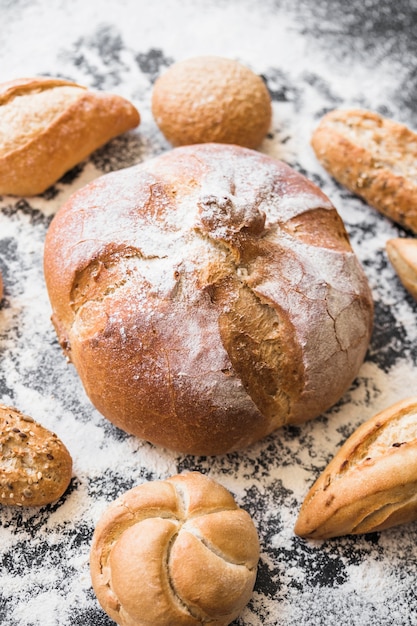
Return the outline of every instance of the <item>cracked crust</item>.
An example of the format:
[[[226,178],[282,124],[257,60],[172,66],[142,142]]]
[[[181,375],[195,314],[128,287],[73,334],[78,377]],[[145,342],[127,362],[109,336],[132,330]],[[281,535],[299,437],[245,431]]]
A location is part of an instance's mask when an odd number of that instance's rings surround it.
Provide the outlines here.
[[[301,508],[294,532],[303,537],[314,539],[325,539],[350,534],[359,534],[379,531],[417,519],[417,396],[396,403],[361,425],[348,439],[311,488]]]
[[[66,80],[39,77],[11,81],[0,85],[0,193],[5,194],[30,196],[42,193],[69,170],[111,139],[137,126],[140,121],[139,114],[133,105],[122,97],[116,95],[90,91],[84,87]]]
[[[417,150],[417,134],[405,126],[371,111],[356,109],[351,110],[333,110],[323,117],[313,134],[311,143],[318,159],[326,170],[339,182],[353,193],[359,196],[387,217],[416,233],[417,229],[417,193],[416,172]]]
[[[232,495],[221,485],[196,471],[171,477],[164,481],[145,483],[125,493],[107,509],[97,524],[92,541],[90,564],[93,587],[101,605],[111,618],[122,626],[171,626],[196,626],[200,625],[225,626],[235,619],[250,599],[254,586],[259,555],[259,544],[256,530],[249,515],[237,505]]]
[[[372,300],[367,281],[350,244],[342,221],[326,196],[313,184],[286,165],[253,151],[235,146],[207,144],[176,149],[136,167],[104,176],[74,195],[53,220],[45,244],[45,276],[53,311],[53,321],[66,356],[73,362],[94,405],[116,425],[140,437],[175,450],[197,454],[218,454],[244,447],[285,424],[312,419],[338,401],[358,372],[368,345],[372,322]]]

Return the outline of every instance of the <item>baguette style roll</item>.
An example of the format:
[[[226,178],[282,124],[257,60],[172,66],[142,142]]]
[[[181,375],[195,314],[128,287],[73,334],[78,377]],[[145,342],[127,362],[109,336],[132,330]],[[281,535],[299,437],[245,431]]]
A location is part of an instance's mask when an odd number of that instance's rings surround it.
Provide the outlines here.
[[[54,78],[39,77],[20,79],[0,84],[0,194],[21,195],[30,196],[42,193],[69,170],[111,139],[138,125],[140,121],[139,113],[129,101],[117,95],[93,91],[70,81]]]
[[[376,532],[417,519],[417,397],[412,397],[396,403],[364,423],[351,435],[311,488],[302,505],[295,527],[295,533],[302,537],[313,539],[326,539],[343,535]]]
[[[0,405],[0,505],[7,506],[15,505],[20,506],[42,506],[57,500],[66,490],[70,482],[72,474],[72,459],[70,453],[56,434],[50,431],[30,417],[11,407]]]
[[[72,196],[54,218],[46,236],[44,267],[55,327],[65,355],[75,365],[89,397],[101,413],[124,430],[159,445],[190,454],[221,454],[244,447],[284,425],[314,418],[334,404],[349,387],[363,362],[371,333],[373,306],[369,286],[340,218],[330,201],[315,185],[283,163],[249,149],[216,143],[176,148],[140,165],[101,177]]]
[[[415,300],[417,300],[417,239],[411,238],[395,238],[386,241],[386,249],[389,259],[405,289],[410,293]]]
[[[417,233],[417,134],[405,126],[373,112],[359,109],[351,110],[334,110],[323,117],[313,134],[311,143],[317,157],[325,169],[340,183],[353,193],[361,197],[368,203],[391,220]]]
[[[239,508],[230,492],[213,480],[197,472],[192,472],[171,477],[166,480],[145,483],[128,491],[107,508],[96,527],[91,547],[90,568],[93,587],[101,606],[112,619],[121,626],[199,626],[203,624],[215,626],[226,626],[238,616],[251,597],[256,578],[259,555],[259,543],[256,528],[247,512]]]

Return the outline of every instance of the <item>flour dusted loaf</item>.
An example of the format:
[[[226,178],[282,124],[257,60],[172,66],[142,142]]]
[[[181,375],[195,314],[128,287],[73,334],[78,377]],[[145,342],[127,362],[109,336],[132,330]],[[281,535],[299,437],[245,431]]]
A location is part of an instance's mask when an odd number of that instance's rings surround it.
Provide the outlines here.
[[[66,490],[70,482],[72,474],[72,459],[69,452],[58,436],[28,416],[14,408],[0,404],[0,505],[37,506],[42,506],[57,500]]]
[[[73,195],[53,220],[46,237],[44,263],[46,280],[53,311],[53,322],[65,354],[73,362],[94,405],[117,426],[144,439],[178,451],[204,455],[219,454],[247,446],[281,426],[311,419],[332,406],[345,392],[357,374],[368,346],[372,322],[372,298],[365,275],[350,245],[342,221],[326,196],[312,183],[286,165],[255,151],[235,146],[206,144],[177,148],[137,166],[103,176]]]
[[[272,107],[270,95],[263,79],[246,66],[232,59],[214,56],[191,57],[176,63],[157,79],[152,94],[152,110],[155,120],[166,138],[175,146],[212,142],[235,144],[250,148],[257,148],[268,133],[272,117]]]
[[[417,145],[417,134],[405,126],[371,111],[359,109],[351,110],[333,110],[323,117],[312,136],[312,146],[318,159],[324,167],[336,180],[363,199],[390,219],[417,233],[417,181],[416,177]]]
[[[111,139],[139,124],[141,116],[132,104],[120,96],[93,91],[75,83],[57,78],[37,77],[18,79],[0,85],[0,194],[23,195],[32,196],[43,192],[69,170]]]
[[[417,519],[417,397],[411,397],[396,403],[362,424],[348,439],[312,487],[303,503],[295,528],[297,535],[314,539],[323,539],[350,534],[359,534],[379,531]]]
[[[90,564],[92,583],[99,602],[111,618],[122,626],[198,626],[202,624],[225,626],[236,618],[250,599],[255,582],[259,555],[259,544],[256,528],[247,512],[238,507],[231,493],[215,481],[197,472],[191,472],[160,481],[145,483],[125,493],[107,509],[97,524],[92,541]]]

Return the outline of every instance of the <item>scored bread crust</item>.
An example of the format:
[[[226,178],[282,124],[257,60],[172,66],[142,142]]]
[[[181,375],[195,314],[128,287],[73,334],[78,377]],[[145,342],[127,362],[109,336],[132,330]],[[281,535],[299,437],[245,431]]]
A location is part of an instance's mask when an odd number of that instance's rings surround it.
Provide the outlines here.
[[[72,459],[68,450],[58,436],[28,416],[14,408],[0,404],[0,505],[35,506],[42,506],[57,500],[66,490],[70,482],[72,474]]]
[[[195,454],[220,454],[249,445],[285,423],[298,423],[315,417],[335,403],[349,387],[364,359],[371,332],[373,307],[370,289],[362,269],[350,245],[342,220],[326,196],[312,183],[285,164],[254,151],[235,146],[208,144],[177,148],[141,165],[101,177],[75,194],[53,219],[46,237],[44,263],[45,277],[53,312],[52,319],[66,356],[72,361],[94,406],[119,427],[144,439],[172,449]]]
[[[325,169],[339,182],[390,219],[417,233],[417,184],[415,175],[417,154],[417,135],[406,126],[384,117],[374,112],[360,109],[334,110],[324,116],[313,133],[311,143],[317,157]]]
[[[131,103],[120,96],[90,90],[73,82],[56,78],[38,77],[17,79],[0,85],[0,126],[2,137],[0,144],[0,193],[5,194],[30,196],[42,193],[69,170],[111,139],[141,123],[139,113]],[[20,121],[18,127],[10,123],[18,114]]]
[[[411,397],[396,403],[365,422],[350,436],[311,488],[302,505],[295,527],[295,534],[312,539],[325,539],[350,534],[360,534],[379,531],[417,519],[417,397]]]
[[[93,588],[102,607],[112,619],[122,626],[196,626],[201,624],[225,626],[236,618],[250,599],[254,587],[259,556],[259,543],[256,529],[248,513],[238,507],[231,493],[215,481],[197,472],[190,472],[159,481],[145,483],[126,492],[108,507],[96,525],[91,546],[90,569]]]

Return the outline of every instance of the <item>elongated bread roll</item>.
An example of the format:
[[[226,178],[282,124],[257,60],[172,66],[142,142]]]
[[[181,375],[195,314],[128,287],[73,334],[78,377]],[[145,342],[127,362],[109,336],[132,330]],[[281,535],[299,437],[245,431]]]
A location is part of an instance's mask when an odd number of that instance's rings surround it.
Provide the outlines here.
[[[120,96],[93,91],[75,83],[60,79],[39,77],[20,79],[0,84],[0,194],[25,195],[29,196],[42,193],[70,169],[83,160],[95,150],[116,136],[138,125],[140,121],[139,113],[132,104]]]
[[[52,502],[60,497],[65,491],[70,483],[72,472],[72,459],[68,450],[58,436],[28,416],[11,407],[0,405],[0,505],[41,506]]]
[[[323,117],[312,136],[312,146],[318,159],[326,170],[338,181],[354,193],[360,196],[376,209],[392,220],[417,233],[417,134],[405,126],[373,112],[359,109],[351,110],[334,110]]]
[[[395,238],[387,241],[386,248],[389,258],[400,280],[409,293],[417,300],[417,239],[411,238]]]
[[[396,403],[364,423],[351,435],[309,491],[301,508],[294,532],[303,537],[314,539],[324,539],[349,534],[360,534],[378,531],[417,519],[417,396]]]

